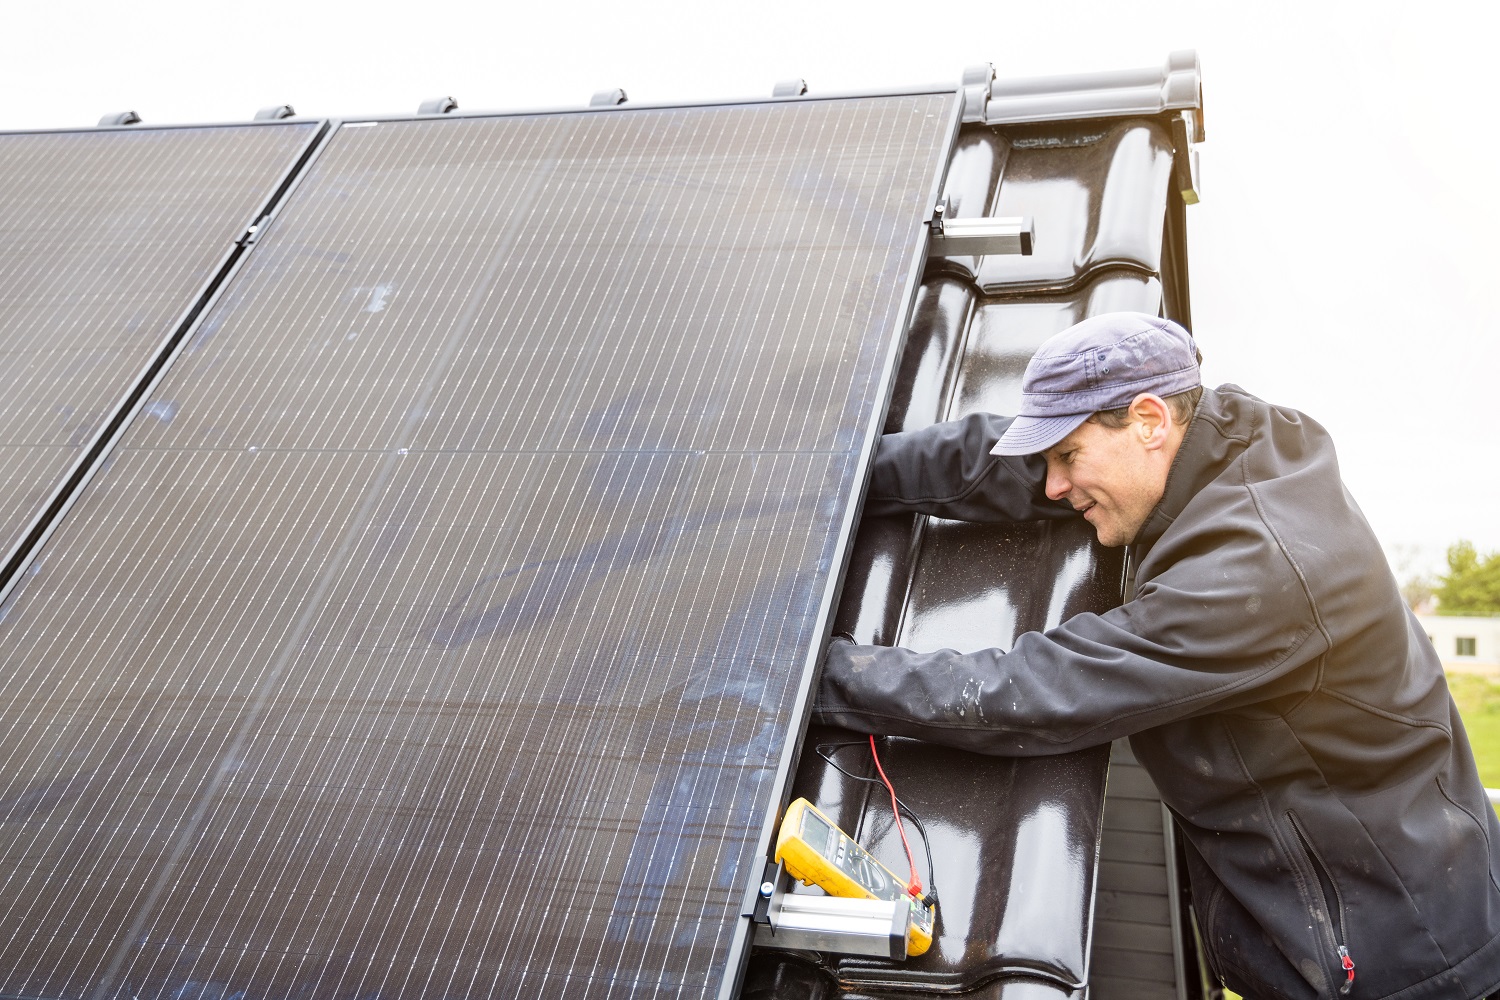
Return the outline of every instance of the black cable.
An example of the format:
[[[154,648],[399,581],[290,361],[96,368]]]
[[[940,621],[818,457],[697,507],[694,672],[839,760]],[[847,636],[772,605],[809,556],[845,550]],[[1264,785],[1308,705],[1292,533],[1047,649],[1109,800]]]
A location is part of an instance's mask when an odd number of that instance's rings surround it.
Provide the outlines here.
[[[928,869],[928,891],[922,895],[930,905],[937,905],[938,898],[930,839],[919,817],[911,807],[897,797],[896,801],[900,810],[913,822],[922,837]],[[879,779],[856,774],[846,769],[834,760],[830,752],[853,746],[864,747],[868,744],[864,741],[843,741],[845,742],[819,744],[815,746],[815,752],[833,768],[846,776],[858,781],[884,786]]]

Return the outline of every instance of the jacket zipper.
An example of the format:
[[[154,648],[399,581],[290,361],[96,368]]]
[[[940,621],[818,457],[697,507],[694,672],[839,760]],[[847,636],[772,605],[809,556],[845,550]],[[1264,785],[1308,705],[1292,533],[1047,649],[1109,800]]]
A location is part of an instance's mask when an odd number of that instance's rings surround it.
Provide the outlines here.
[[[1334,884],[1330,875],[1313,849],[1294,814],[1288,812],[1288,818],[1319,883],[1331,921],[1340,966],[1346,977],[1339,989],[1339,995],[1344,996],[1350,994],[1355,978],[1355,964],[1346,946],[1342,917]]]

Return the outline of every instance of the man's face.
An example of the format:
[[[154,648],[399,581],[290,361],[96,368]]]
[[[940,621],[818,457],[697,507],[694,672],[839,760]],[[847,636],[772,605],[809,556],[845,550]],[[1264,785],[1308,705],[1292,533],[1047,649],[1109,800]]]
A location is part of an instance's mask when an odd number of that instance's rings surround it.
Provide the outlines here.
[[[1163,495],[1168,467],[1156,459],[1158,455],[1146,446],[1138,423],[1134,421],[1122,428],[1112,428],[1091,420],[1080,425],[1061,442],[1043,453],[1047,466],[1046,494],[1051,499],[1068,501],[1094,527],[1101,545],[1120,546],[1132,543]]]

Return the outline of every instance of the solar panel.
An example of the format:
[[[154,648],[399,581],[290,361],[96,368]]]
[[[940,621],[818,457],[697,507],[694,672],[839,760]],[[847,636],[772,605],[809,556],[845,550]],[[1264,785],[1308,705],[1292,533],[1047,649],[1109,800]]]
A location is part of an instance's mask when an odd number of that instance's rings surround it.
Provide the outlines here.
[[[864,471],[919,266],[923,231],[956,122],[950,93],[772,104],[343,124],[330,139],[7,605],[0,627],[0,873],[0,993],[12,996],[170,997],[708,996],[734,981],[743,947],[739,905],[779,794]]]
[[[256,126],[74,131],[0,134],[0,557],[17,544],[26,527],[38,519],[164,342],[176,330],[319,126],[315,122]]]

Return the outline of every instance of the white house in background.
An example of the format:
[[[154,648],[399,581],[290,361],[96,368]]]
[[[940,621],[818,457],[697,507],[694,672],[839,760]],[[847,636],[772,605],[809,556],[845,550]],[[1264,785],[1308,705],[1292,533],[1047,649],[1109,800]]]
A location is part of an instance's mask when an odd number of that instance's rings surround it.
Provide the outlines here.
[[[1467,664],[1500,666],[1500,616],[1477,617],[1418,614],[1417,618],[1432,641],[1444,664],[1459,666]]]

